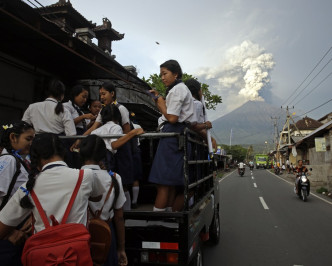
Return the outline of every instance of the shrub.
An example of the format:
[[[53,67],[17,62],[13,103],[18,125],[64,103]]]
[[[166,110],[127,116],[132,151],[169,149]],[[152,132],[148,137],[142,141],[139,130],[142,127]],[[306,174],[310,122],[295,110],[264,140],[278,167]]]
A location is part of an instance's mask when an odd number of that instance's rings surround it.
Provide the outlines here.
[[[317,188],[316,192],[322,194],[323,192],[327,193],[328,191],[326,188],[322,187],[318,189]]]

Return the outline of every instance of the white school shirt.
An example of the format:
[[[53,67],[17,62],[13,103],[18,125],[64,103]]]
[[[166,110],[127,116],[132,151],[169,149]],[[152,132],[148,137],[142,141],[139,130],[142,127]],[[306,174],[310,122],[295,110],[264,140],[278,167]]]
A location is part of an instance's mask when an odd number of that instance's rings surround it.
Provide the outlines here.
[[[89,201],[89,206],[93,213],[101,209],[105,201],[106,196],[112,183],[112,179],[106,170],[102,170],[98,165],[85,165],[80,169],[92,169],[95,175],[95,178],[99,179],[105,189],[102,198],[99,202],[95,202]],[[101,219],[106,221],[110,218],[113,218],[114,214],[113,208],[110,212],[115,196],[115,187],[113,186],[111,193],[103,208],[103,210],[100,216]],[[126,200],[125,194],[124,193],[121,179],[121,175],[116,174],[116,179],[119,185],[119,195],[117,201],[114,205],[114,209],[118,209],[122,208]]]
[[[166,102],[167,114],[170,114],[178,116],[178,122],[180,123],[184,122],[188,122],[192,123],[197,121],[196,114],[195,115],[194,105],[191,92],[190,91],[185,84],[181,82],[173,87],[169,92],[166,98]],[[164,121],[168,121],[163,114],[158,121],[159,124]]]
[[[72,117],[68,110],[64,107],[64,112],[58,113],[60,114],[55,114],[55,108],[58,102],[52,98],[48,98],[44,101],[35,103],[29,105],[23,116],[22,120],[32,125],[33,125],[36,134],[46,133],[50,133],[59,134],[64,133],[68,136],[76,135],[76,130],[74,122]]]
[[[73,192],[79,176],[79,170],[69,168],[64,161],[57,161],[44,165],[43,170],[46,166],[57,164],[61,165],[44,171],[37,176],[35,186],[33,188],[46,214],[51,225],[53,225],[49,217],[53,215],[59,223],[61,222],[71,196]],[[67,223],[78,223],[86,225],[87,221],[87,210],[89,197],[97,197],[103,194],[105,190],[101,182],[94,175],[92,170],[86,169],[84,172],[83,180],[72,208],[67,220]],[[6,225],[15,227],[27,217],[32,212],[36,221],[34,226],[36,233],[46,228],[36,208],[30,209],[25,209],[20,206],[20,200],[25,196],[25,192],[20,187],[0,213],[0,221]],[[21,187],[25,189],[27,184],[23,184]],[[30,198],[33,203],[31,196],[30,197]]]
[[[79,114],[73,105],[73,104],[69,99],[69,101],[63,104],[64,108],[68,110],[71,115],[71,116],[73,120],[82,115],[80,114]],[[83,125],[82,121],[75,125],[77,127],[75,128],[79,128],[83,129],[84,128]],[[87,126],[90,121],[87,121],[85,118],[86,122]],[[75,104],[74,104],[76,107],[80,109],[80,107]]]
[[[120,104],[119,104],[118,108],[121,114],[122,126],[126,124],[126,123],[130,124],[129,113],[129,112],[126,107]],[[102,122],[101,111],[100,111],[96,119],[96,122],[100,122],[99,123],[103,124]],[[114,102],[113,104],[115,104]]]
[[[133,123],[132,122],[134,129],[141,128],[142,128],[140,125]],[[137,138],[137,145],[140,146],[140,141],[138,137]]]
[[[205,121],[204,113],[203,110],[203,106],[202,102],[197,100],[198,99],[193,98],[193,100],[195,108],[196,113],[197,123],[204,123]]]
[[[0,157],[0,204],[2,203],[3,197],[7,195],[8,189],[14,175],[16,171],[16,159],[12,156],[14,155],[4,155]],[[22,164],[21,165],[20,170],[21,170],[20,174],[18,176],[15,184],[11,192],[10,197],[12,197],[12,196],[23,183],[27,182],[29,174],[28,173]],[[8,152],[4,149],[1,154],[7,154]]]
[[[118,134],[123,134],[123,131],[120,125],[117,124],[112,121],[110,121],[100,127],[92,131],[91,134],[94,134],[102,137],[104,141],[106,145],[106,148],[114,154],[116,153],[116,150],[113,150],[111,144],[113,142],[117,140],[119,138],[105,138],[101,136],[103,135]]]

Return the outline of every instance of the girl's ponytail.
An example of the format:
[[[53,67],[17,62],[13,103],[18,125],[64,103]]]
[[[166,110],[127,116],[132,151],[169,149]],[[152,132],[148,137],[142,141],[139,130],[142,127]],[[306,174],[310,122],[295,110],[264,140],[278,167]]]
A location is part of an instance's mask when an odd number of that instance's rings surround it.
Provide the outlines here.
[[[115,173],[111,174],[110,173],[112,180],[113,186],[115,194],[113,203],[111,209],[113,209],[118,199],[119,194],[120,190],[119,184],[115,176],[117,174]]]
[[[58,103],[55,108],[55,114],[57,114],[57,115],[63,112],[64,112],[64,108],[61,102],[63,97],[65,93],[65,86],[60,80],[56,79],[51,79],[48,84],[48,87],[47,96],[51,96],[58,100]]]
[[[65,149],[62,144],[61,141],[57,135],[50,133],[44,133],[36,136],[33,141],[30,149],[31,167],[31,171],[29,175],[29,179],[26,185],[26,190],[23,189],[26,194],[21,200],[20,203],[21,207],[31,209],[34,207],[30,199],[29,194],[33,189],[36,181],[36,177],[39,173],[38,166],[40,166],[41,158],[46,160],[51,158],[56,155],[63,159],[65,154]]]
[[[55,108],[55,114],[57,114],[57,115],[63,112],[64,112],[64,108],[62,102],[58,102]]]
[[[20,204],[20,205],[22,208],[31,209],[34,207],[30,199],[29,194],[32,190],[35,184],[36,179],[35,179],[39,172],[36,165],[36,161],[33,157],[35,156],[31,156],[31,171],[29,175],[29,178],[26,184],[26,190],[28,191],[25,191],[26,195],[21,199]]]

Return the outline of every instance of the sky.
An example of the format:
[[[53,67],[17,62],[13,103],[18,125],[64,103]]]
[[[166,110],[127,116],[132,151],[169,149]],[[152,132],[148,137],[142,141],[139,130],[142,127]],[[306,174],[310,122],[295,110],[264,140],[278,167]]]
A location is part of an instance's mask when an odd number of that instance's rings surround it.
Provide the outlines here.
[[[98,25],[102,24],[102,18],[107,17],[112,23],[113,29],[125,34],[124,39],[112,43],[112,54],[116,55],[116,60],[123,65],[132,65],[137,68],[139,77],[148,77],[152,74],[159,73],[159,65],[169,59],[174,59],[179,62],[184,72],[197,77],[199,81],[208,84],[211,93],[221,95],[223,103],[207,113],[211,121],[226,114],[250,100],[265,101],[284,108],[288,105],[291,111],[301,115],[309,111],[306,115],[315,119],[319,119],[332,111],[332,48],[332,0],[326,0],[212,0],[170,0],[166,1],[154,0],[97,0],[93,1],[83,0],[70,0],[74,8],[87,19]],[[38,0],[44,5],[53,4],[54,0]],[[325,103],[322,107],[314,109]]]

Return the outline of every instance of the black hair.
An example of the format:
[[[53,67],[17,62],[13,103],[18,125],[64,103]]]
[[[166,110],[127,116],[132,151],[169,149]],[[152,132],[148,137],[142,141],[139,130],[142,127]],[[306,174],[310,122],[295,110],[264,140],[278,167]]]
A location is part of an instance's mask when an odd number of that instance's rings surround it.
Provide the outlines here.
[[[116,99],[116,89],[113,83],[111,82],[107,82],[103,83],[103,84],[100,89],[103,88],[107,91],[111,93],[112,92],[114,92],[114,99]]]
[[[103,159],[105,158],[106,154],[106,147],[105,143],[102,138],[97,136],[98,135],[89,135],[81,141],[80,146],[80,155],[82,162],[86,161],[87,160],[92,160],[98,163]]]
[[[60,80],[52,78],[48,83],[47,95],[48,97],[51,96],[57,99],[58,103],[56,107],[55,108],[55,112],[57,115],[64,111],[64,108],[61,102],[61,98],[65,93],[65,86]]]
[[[0,147],[5,148],[9,154],[12,154],[12,150],[13,150],[10,140],[10,134],[13,133],[17,136],[19,137],[21,134],[30,129],[33,129],[33,126],[28,123],[24,121],[19,121],[15,123],[8,126],[9,125],[5,125],[1,126],[0,133]]]
[[[106,156],[107,151],[105,142],[102,138],[96,135],[92,134],[83,139],[80,144],[80,155],[82,162],[84,162],[88,160],[91,160],[97,164],[103,160]],[[120,187],[119,189],[119,184],[116,179],[114,175],[111,175],[113,185],[115,193],[115,196],[112,207],[115,204],[118,198]]]
[[[56,134],[48,133],[43,133],[36,136],[33,141],[30,150],[31,167],[31,171],[29,174],[29,178],[26,184],[26,187],[29,192],[31,192],[35,184],[35,178],[39,171],[37,167],[40,166],[41,158],[46,160],[51,158],[57,155],[64,159],[65,153],[65,149],[60,139]],[[27,194],[20,201],[21,208],[25,208],[32,209],[34,206],[31,201]]]
[[[76,85],[71,89],[69,101],[70,99],[73,105],[75,103],[74,101],[76,96],[77,96],[84,91],[88,91],[84,86],[79,84],[80,85]]]
[[[190,79],[188,79],[185,83],[185,84],[188,88],[190,91],[192,95],[195,99],[199,100],[199,92],[201,89],[201,83],[196,80],[197,79],[192,78]]]
[[[181,67],[177,61],[175,60],[169,60],[160,65],[160,68],[162,68],[162,67],[167,69],[173,73],[178,75],[177,78],[180,79],[182,78],[183,73]]]
[[[110,121],[112,121],[119,124],[120,125],[122,125],[122,119],[121,114],[118,107],[114,104],[112,104],[105,106],[100,112],[102,119],[102,123],[104,124]]]

